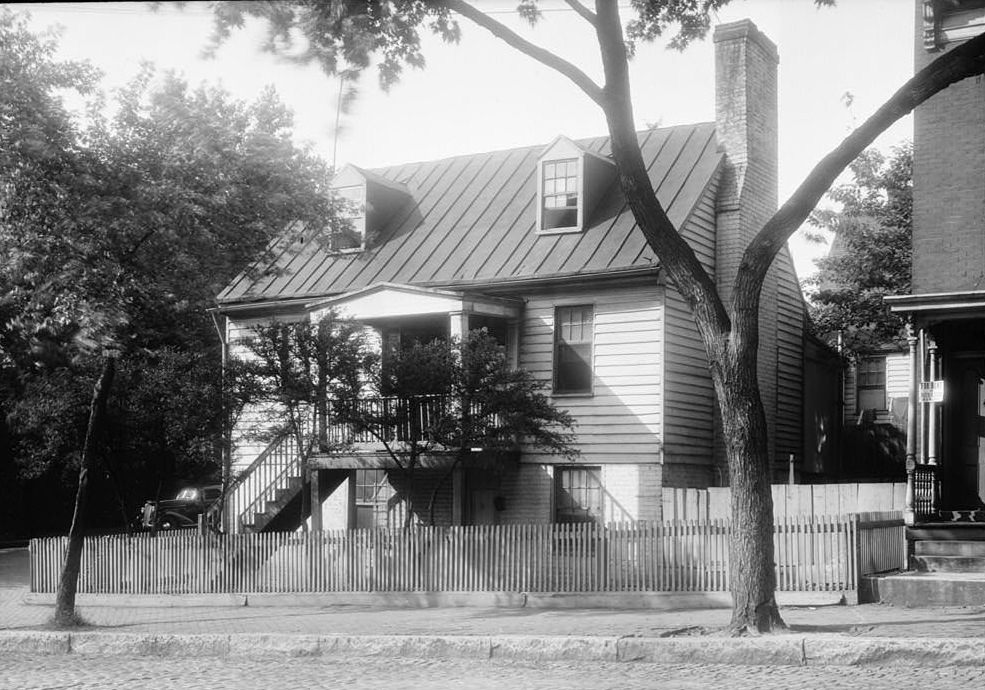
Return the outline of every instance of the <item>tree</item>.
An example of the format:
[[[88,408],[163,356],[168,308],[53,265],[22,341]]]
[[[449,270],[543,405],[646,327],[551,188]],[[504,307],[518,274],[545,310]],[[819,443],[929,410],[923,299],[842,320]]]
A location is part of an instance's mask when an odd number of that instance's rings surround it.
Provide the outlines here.
[[[874,149],[867,150],[850,165],[854,180],[836,188],[827,196],[841,205],[841,210],[817,210],[810,217],[810,224],[834,234],[829,255],[817,261],[818,271],[805,285],[811,290],[809,305],[813,323],[818,333],[832,345],[836,344],[840,333],[844,350],[849,353],[904,341],[902,318],[890,313],[883,301],[883,296],[909,293],[912,246],[912,145],[906,144],[893,149],[889,158]]]
[[[216,3],[217,41],[241,24],[246,14],[266,19],[270,28],[269,49],[290,53],[297,59],[315,61],[328,73],[357,72],[367,66],[371,54],[381,54],[380,79],[384,88],[396,80],[401,64],[422,65],[418,30],[423,27],[451,41],[459,38],[454,16],[464,17],[492,33],[506,44],[563,75],[599,106],[605,116],[621,189],[640,228],[668,276],[689,305],[706,350],[722,421],[732,492],[731,582],[734,605],[730,628],[734,633],[768,631],[784,625],[775,600],[772,502],[770,494],[766,420],[757,378],[758,320],[761,291],[770,265],[788,238],[797,230],[838,175],[882,132],[922,102],[953,83],[985,72],[985,33],[948,52],[920,71],[819,163],[746,247],[726,303],[657,199],[644,166],[633,119],[628,66],[634,41],[654,39],[676,25],[671,44],[680,48],[707,34],[711,13],[729,0],[686,3],[669,0],[634,0],[631,5],[634,16],[624,29],[618,4],[612,0],[596,0],[593,10],[577,0],[566,0],[567,5],[594,30],[603,73],[601,85],[571,63],[525,39],[494,18],[461,0],[428,3],[412,0],[367,3],[299,2],[268,4]],[[517,10],[532,23],[538,19],[537,0],[521,0]],[[302,35],[306,43],[299,48],[292,41]],[[819,5],[834,4],[829,0],[814,0]]]
[[[158,76],[146,65],[117,98],[114,114],[108,117],[96,72],[85,65],[56,61],[54,34],[32,35],[23,17],[0,7],[0,256],[0,405],[22,476],[78,476],[68,556],[59,589],[56,620],[71,623],[90,484],[99,454],[125,521],[127,489],[145,491],[144,475],[163,476],[178,469],[213,474],[221,426],[219,349],[208,310],[217,291],[294,220],[318,227],[332,220],[327,166],[309,152],[291,141],[292,118],[271,89],[254,104],[240,103],[214,87],[193,88],[173,75]],[[89,99],[87,118],[81,123],[63,106],[59,93],[73,89]]]

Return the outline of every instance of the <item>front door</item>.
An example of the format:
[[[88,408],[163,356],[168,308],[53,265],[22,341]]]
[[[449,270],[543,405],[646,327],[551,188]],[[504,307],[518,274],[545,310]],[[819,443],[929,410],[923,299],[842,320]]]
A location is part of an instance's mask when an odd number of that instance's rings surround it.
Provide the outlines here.
[[[956,505],[947,507],[970,509],[980,507],[985,501],[985,361],[980,355],[975,357],[959,357],[955,359],[956,369],[955,411],[953,472],[951,478],[954,482]]]

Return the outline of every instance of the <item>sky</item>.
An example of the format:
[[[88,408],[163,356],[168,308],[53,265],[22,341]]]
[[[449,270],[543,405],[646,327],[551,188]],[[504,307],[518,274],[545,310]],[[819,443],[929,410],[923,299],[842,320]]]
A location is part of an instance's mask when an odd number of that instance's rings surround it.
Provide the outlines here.
[[[297,140],[310,143],[329,161],[372,167],[550,142],[560,133],[575,139],[606,134],[605,122],[598,107],[565,78],[507,47],[482,29],[462,20],[462,41],[450,46],[429,35],[422,41],[427,68],[406,71],[400,83],[385,94],[379,88],[372,70],[359,81],[359,96],[336,128],[339,82],[312,66],[302,67],[262,52],[263,26],[253,21],[221,47],[212,60],[201,56],[212,28],[208,5],[191,2],[182,9],[166,2],[156,13],[145,3],[34,3],[28,6],[35,29],[61,25],[60,58],[88,60],[104,72],[104,88],[120,88],[135,75],[142,60],[183,74],[191,83],[218,82],[239,98],[252,101],[269,83],[274,85],[283,101],[295,111]],[[749,18],[778,45],[779,56],[779,188],[781,204],[818,161],[913,74],[913,0],[842,0],[836,8],[816,8],[811,0],[735,0],[717,13],[720,23]],[[655,43],[641,46],[630,68],[636,121],[639,129],[714,120],[714,59],[711,38],[680,53]],[[601,72],[597,48],[589,26],[558,0],[542,0],[545,19],[532,30],[516,18],[511,0],[480,0],[476,4],[529,39],[560,54],[598,80]],[[801,278],[813,271],[813,260],[827,250],[796,235],[790,243]],[[912,137],[912,120],[908,116],[875,143],[884,149]]]

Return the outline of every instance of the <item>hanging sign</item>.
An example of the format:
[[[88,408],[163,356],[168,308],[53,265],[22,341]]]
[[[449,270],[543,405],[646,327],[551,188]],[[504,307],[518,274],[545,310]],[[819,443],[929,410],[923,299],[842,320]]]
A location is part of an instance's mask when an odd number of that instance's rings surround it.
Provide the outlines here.
[[[924,403],[935,403],[944,401],[944,380],[936,380],[934,381],[919,382],[919,402]]]

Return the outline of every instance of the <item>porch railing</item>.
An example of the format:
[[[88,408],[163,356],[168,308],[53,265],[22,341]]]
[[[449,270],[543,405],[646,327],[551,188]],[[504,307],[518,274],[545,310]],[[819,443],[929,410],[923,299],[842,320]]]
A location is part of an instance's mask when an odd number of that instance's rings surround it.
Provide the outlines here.
[[[328,401],[324,438],[332,446],[375,443],[382,439],[389,443],[394,441],[405,442],[427,438],[430,429],[444,416],[449,401],[445,396],[430,395],[408,398],[386,397],[363,398],[352,401]],[[347,419],[359,419],[359,422],[339,421]]]
[[[78,591],[84,593],[383,592],[725,592],[730,584],[728,541],[731,526],[725,519],[702,523],[690,522],[614,524],[603,527],[593,523],[443,527],[415,527],[407,529],[223,535],[178,534],[95,537],[86,539]],[[861,575],[898,566],[905,551],[901,516],[863,522],[853,515],[778,520],[775,533],[777,586],[779,591],[856,592]],[[55,592],[68,538],[33,539],[30,547],[32,592]]]
[[[423,395],[406,398],[392,397],[361,398],[353,401],[329,400],[321,439],[331,447],[353,444],[372,444],[384,439],[387,443],[426,440],[434,434],[437,425],[444,423],[451,417],[461,413],[462,403],[451,396],[438,395]],[[483,419],[483,423],[493,428],[500,426],[500,420],[495,416],[488,416]],[[472,404],[470,412],[476,416],[482,415],[478,405]]]

